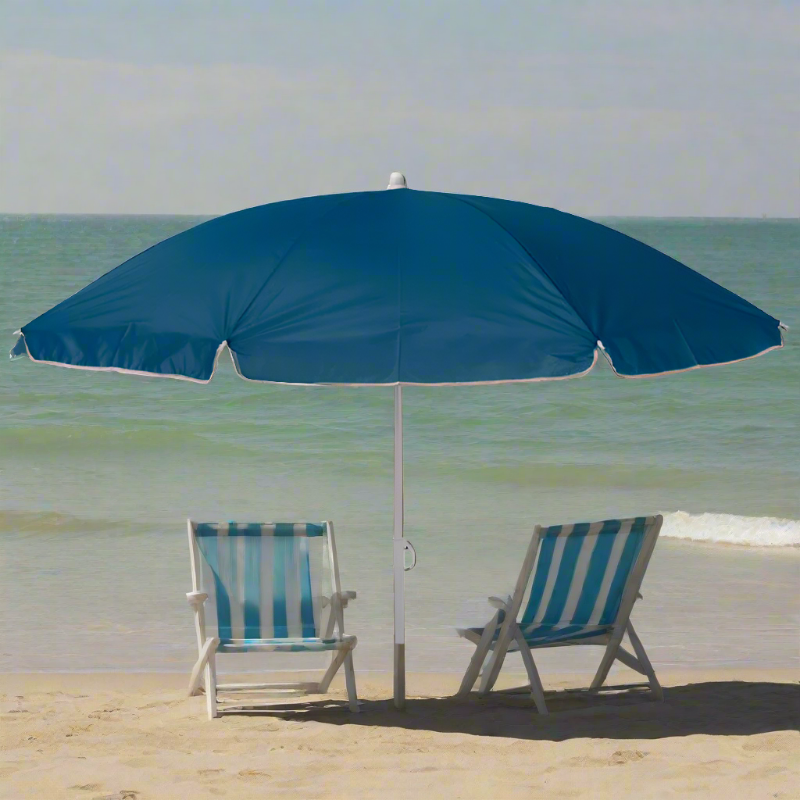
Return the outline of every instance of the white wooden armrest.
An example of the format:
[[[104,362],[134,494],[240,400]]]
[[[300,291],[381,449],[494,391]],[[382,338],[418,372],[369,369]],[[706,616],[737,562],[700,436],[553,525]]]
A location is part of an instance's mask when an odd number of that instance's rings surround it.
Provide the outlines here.
[[[190,606],[196,610],[203,604],[208,597],[207,593],[201,592],[190,592],[186,594],[187,600]]]
[[[493,596],[488,598],[488,602],[491,606],[500,610],[506,610],[507,607],[510,600],[503,600],[498,597]]]

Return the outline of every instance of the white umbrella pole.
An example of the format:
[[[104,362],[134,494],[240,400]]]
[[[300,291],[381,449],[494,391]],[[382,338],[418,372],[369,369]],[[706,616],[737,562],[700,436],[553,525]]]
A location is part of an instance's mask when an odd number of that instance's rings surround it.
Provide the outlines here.
[[[402,709],[405,705],[405,626],[404,603],[404,584],[405,542],[404,538],[403,447],[402,387],[398,384],[394,390],[394,517],[393,540],[394,600],[394,704],[397,709]]]
[[[393,547],[394,593],[394,705],[398,710],[405,707],[405,634],[404,589],[405,556],[406,542],[404,538],[403,489],[403,430],[402,407],[402,388],[399,384],[395,386],[394,401],[394,508]],[[407,181],[402,173],[392,171],[387,189],[400,189],[407,188]]]

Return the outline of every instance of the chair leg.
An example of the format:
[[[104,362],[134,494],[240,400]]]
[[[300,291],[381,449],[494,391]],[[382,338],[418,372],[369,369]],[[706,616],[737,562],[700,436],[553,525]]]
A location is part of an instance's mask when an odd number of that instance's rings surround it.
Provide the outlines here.
[[[469,694],[472,690],[480,674],[481,668],[484,664],[496,629],[499,618],[499,611],[485,627],[461,683],[457,696],[463,696]]]
[[[189,697],[198,694],[201,677],[209,660],[213,655],[219,643],[219,638],[213,637],[206,640],[200,651],[198,659],[191,673],[188,691]]]
[[[499,670],[497,670],[497,674],[492,675],[492,668],[497,659],[494,652],[487,661],[481,673],[478,691],[478,696],[482,698],[486,696],[490,692],[494,685],[499,674]]]
[[[212,651],[205,668],[205,684],[208,718],[213,719],[219,716],[217,705],[216,686],[216,681],[215,655]]]
[[[355,673],[354,669],[352,647],[348,652],[345,658],[344,665],[345,677],[350,711],[358,714],[359,710],[356,688]]]
[[[496,643],[492,656],[484,669],[478,694],[482,698],[491,691],[500,673],[511,639],[514,635],[514,629],[517,628],[516,624],[513,620],[504,641],[501,636]]]
[[[322,694],[326,693],[335,674],[344,662],[347,656],[351,652],[351,648],[341,648],[335,651],[335,656],[332,661],[320,682],[318,686],[318,692]]]
[[[485,654],[478,645],[470,661],[456,696],[463,696],[469,694],[472,690],[479,676],[481,667],[485,658]]]
[[[653,668],[647,656],[643,646],[630,621],[627,622],[627,633],[637,658],[643,669],[645,675],[647,676],[651,690],[655,698],[660,701],[663,700],[663,690],[658,681]]]
[[[531,652],[519,628],[515,630],[515,639],[518,645],[530,681],[531,693],[538,711],[542,716],[548,714],[548,710],[546,705],[542,683]]]
[[[621,636],[614,635],[608,643],[597,672],[590,686],[590,691],[597,691],[603,684],[617,655],[617,652],[621,642]]]
[[[626,650],[620,645],[617,650],[616,655],[616,659],[631,669],[641,674],[646,674],[643,666],[636,657]]]

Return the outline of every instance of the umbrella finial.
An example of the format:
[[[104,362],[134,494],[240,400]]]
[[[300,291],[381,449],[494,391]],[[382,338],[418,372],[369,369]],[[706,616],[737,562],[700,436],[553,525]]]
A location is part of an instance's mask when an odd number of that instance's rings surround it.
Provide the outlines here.
[[[386,189],[393,189],[408,188],[406,179],[402,172],[392,172],[389,179],[389,183]]]

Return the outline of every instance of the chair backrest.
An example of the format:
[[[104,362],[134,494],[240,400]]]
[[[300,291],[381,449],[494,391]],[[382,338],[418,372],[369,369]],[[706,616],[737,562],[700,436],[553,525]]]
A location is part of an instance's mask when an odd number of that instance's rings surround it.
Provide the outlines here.
[[[553,526],[538,529],[538,549],[529,596],[520,624],[524,631],[540,625],[561,627],[567,625],[611,626],[616,623],[625,598],[629,613],[645,571],[662,523],[661,515],[655,516]]]
[[[189,521],[194,589],[207,592],[210,601],[206,605],[210,624],[216,625],[221,643],[258,639],[317,638],[326,627],[323,617],[330,614],[330,606],[323,608],[323,598],[338,590],[338,569],[335,562],[335,548],[332,544],[332,527],[327,523],[196,523]]]

